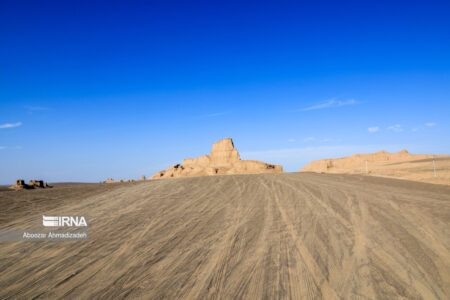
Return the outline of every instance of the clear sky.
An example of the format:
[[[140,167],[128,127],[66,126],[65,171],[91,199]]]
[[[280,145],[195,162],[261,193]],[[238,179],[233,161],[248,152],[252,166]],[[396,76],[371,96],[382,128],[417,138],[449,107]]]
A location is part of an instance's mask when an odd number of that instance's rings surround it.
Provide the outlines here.
[[[283,165],[286,171],[296,171],[311,160],[380,150],[399,151],[405,148],[414,153],[450,154],[450,1],[420,1],[292,1],[121,1],[0,1],[0,184],[10,184],[17,178],[53,181],[101,181],[108,177],[129,179],[151,174],[188,158],[210,153],[212,142],[231,136],[242,158],[262,160]]]

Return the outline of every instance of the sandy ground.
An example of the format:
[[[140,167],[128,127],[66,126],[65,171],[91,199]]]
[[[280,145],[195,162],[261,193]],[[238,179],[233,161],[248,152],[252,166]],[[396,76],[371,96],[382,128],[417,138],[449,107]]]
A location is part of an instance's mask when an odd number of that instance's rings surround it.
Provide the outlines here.
[[[402,162],[387,163],[382,166],[373,165],[369,175],[375,175],[386,176],[410,180],[432,183],[450,185],[450,157],[438,157],[434,159],[424,159]],[[436,171],[436,177],[434,173],[433,160],[435,161]]]
[[[104,299],[135,298],[156,299],[164,298],[209,299],[399,299],[450,299],[450,187],[446,186],[358,175],[298,173],[290,174],[238,175],[157,180],[130,184],[88,185],[68,185],[40,191],[0,191],[0,229],[41,229],[41,214],[89,215],[91,240],[85,242],[0,242],[0,299]]]

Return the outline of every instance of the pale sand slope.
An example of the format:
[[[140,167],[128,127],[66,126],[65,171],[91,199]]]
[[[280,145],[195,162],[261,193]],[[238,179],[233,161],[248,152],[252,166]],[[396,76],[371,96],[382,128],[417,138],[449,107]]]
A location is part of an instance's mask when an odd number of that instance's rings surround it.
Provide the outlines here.
[[[450,185],[450,155],[412,154],[404,150],[397,153],[391,153],[384,151],[366,154],[357,154],[345,157],[334,159],[325,159],[313,161],[300,170],[299,172],[309,172],[343,174],[363,174],[388,177],[440,184]],[[436,171],[436,176],[434,175],[433,160],[435,161]]]
[[[90,240],[86,242],[21,242],[0,244],[0,299],[122,299],[161,299],[262,299],[399,299],[447,299],[450,294],[450,187],[399,180],[355,175],[339,175],[306,173],[238,175],[172,179],[98,186],[102,193],[78,193],[74,190],[66,195],[60,206],[48,206],[43,199],[47,197],[53,204],[58,188],[39,191],[0,192],[2,209],[12,202],[19,212],[23,200],[23,214],[18,213],[12,218],[1,216],[0,229],[39,228],[42,214],[87,214],[90,219]]]

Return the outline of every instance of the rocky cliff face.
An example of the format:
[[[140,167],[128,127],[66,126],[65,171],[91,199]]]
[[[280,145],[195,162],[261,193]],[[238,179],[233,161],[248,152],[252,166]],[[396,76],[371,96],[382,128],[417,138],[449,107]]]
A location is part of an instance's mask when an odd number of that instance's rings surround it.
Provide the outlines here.
[[[214,143],[211,151],[209,155],[204,155],[197,158],[189,159],[185,159],[182,165],[178,164],[171,167],[166,170],[161,171],[152,176],[151,179],[155,179],[176,177],[199,176],[206,176],[230,174],[266,173],[275,173],[282,172],[282,166],[278,165],[273,165],[258,161],[248,160],[241,160],[238,152],[233,143],[232,138],[226,138],[218,142]]]
[[[237,162],[241,160],[238,152],[235,148],[233,142],[231,138],[227,138],[215,143],[214,143],[211,151],[209,156],[210,158],[210,165],[213,167],[230,167]]]

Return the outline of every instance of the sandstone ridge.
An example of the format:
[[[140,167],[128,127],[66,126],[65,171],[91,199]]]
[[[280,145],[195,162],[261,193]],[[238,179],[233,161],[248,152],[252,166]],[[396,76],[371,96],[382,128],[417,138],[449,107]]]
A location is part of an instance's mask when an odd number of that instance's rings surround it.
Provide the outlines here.
[[[357,154],[345,157],[333,159],[323,159],[311,162],[299,171],[301,172],[317,172],[340,173],[362,173],[366,172],[366,161],[371,164],[388,163],[421,159],[433,158],[433,155],[422,154],[416,155],[409,153],[406,149],[396,153],[390,153],[386,151],[380,151],[375,153],[361,154]]]
[[[416,154],[412,154],[405,150],[398,152],[392,153],[381,151],[375,153],[363,154],[357,154],[345,157],[333,159],[323,159],[311,162],[299,171],[301,172],[333,173],[350,174],[363,174],[411,180],[424,182],[444,184],[450,185],[450,156],[446,155]]]
[[[156,173],[149,179],[154,179],[178,177],[201,176],[206,176],[232,174],[270,173],[276,173],[283,172],[282,166],[269,164],[260,161],[250,160],[241,160],[238,152],[233,143],[232,138],[226,138],[214,143],[212,149],[209,155],[203,155],[199,157],[190,159],[185,159],[181,165],[177,164],[165,170]]]

